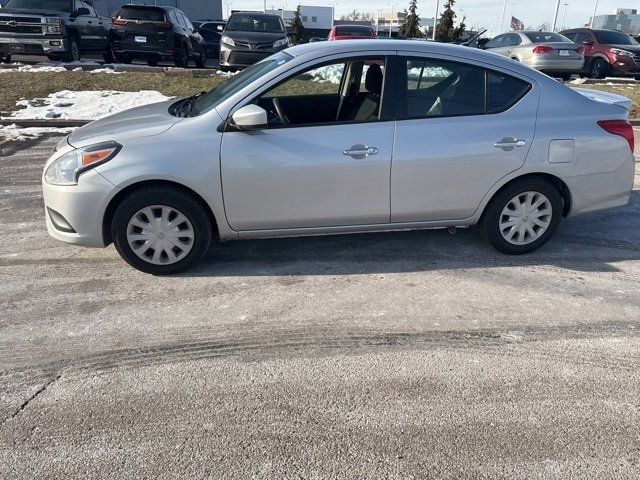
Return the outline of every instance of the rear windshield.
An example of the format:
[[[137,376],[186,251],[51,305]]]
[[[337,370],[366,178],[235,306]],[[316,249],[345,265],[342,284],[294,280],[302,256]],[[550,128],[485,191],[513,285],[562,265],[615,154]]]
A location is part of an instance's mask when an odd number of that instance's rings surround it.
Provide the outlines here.
[[[129,6],[121,7],[117,17],[118,19],[147,21],[154,22],[165,22],[165,15],[163,10],[155,8],[150,8]]]
[[[68,0],[9,0],[9,2],[5,4],[4,8],[27,9],[36,9],[69,12],[71,11],[71,2]]]
[[[229,20],[226,27],[226,31],[264,32],[269,33],[284,33],[284,32],[280,18],[274,15],[244,14],[233,14]]]
[[[361,26],[337,26],[336,29],[336,34],[342,36],[371,36],[373,35],[371,27]]]
[[[630,36],[624,33],[615,31],[594,31],[595,36],[600,44],[628,45],[638,45],[638,42],[636,41]]]
[[[562,35],[556,33],[548,32],[533,32],[524,34],[534,43],[559,42],[566,42],[573,43],[568,38]]]

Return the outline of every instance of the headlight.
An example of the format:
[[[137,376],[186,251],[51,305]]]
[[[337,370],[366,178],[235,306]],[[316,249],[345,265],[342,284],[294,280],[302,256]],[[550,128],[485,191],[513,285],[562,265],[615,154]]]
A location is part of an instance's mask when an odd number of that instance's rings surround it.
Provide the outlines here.
[[[274,48],[279,48],[285,46],[289,46],[289,40],[286,38],[282,39],[281,39],[274,42],[273,47]]]
[[[62,29],[62,24],[60,19],[58,18],[47,18],[46,21],[46,33],[52,33],[54,34],[61,33]]]
[[[227,36],[222,36],[221,39],[222,42],[228,44],[226,45],[235,46],[235,43],[233,39]]]
[[[77,185],[78,177],[82,172],[95,167],[110,160],[116,156],[123,146],[115,142],[107,142],[72,151],[56,159],[47,169],[44,176],[46,182],[53,185],[59,185],[64,186]]]
[[[610,51],[616,55],[623,56],[633,56],[633,52],[628,51],[616,48],[611,48]]]

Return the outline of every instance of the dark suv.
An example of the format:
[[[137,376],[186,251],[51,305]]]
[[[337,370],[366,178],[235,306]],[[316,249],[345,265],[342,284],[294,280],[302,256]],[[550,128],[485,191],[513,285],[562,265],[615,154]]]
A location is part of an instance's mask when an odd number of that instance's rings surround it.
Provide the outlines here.
[[[220,69],[224,71],[242,68],[252,65],[278,51],[290,46],[283,20],[280,16],[253,12],[239,12],[231,15],[221,37],[220,46]]]
[[[560,32],[575,43],[584,44],[585,66],[582,76],[598,79],[604,78],[610,75],[617,76],[632,76],[640,80],[640,44],[630,36],[620,31],[599,29],[578,28]]]
[[[226,21],[220,20],[201,20],[193,22],[193,24],[196,29],[202,36],[206,44],[207,56],[213,58],[218,58],[219,54],[220,38],[226,24]]]
[[[127,5],[122,7],[113,19],[112,36],[112,49],[117,62],[124,63],[129,63],[134,59],[142,59],[147,61],[150,66],[156,66],[160,60],[165,59],[172,60],[176,66],[184,68],[188,66],[190,60],[195,60],[197,67],[204,68],[206,64],[206,47],[203,37],[198,33],[182,11],[169,7]]]

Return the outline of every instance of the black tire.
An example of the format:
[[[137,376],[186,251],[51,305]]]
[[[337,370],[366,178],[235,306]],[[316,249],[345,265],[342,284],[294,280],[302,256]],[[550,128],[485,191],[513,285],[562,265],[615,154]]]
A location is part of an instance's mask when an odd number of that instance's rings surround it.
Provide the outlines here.
[[[111,226],[111,234],[116,250],[129,265],[143,272],[155,275],[166,275],[178,273],[188,269],[201,260],[209,248],[213,235],[213,226],[209,214],[203,205],[192,195],[177,188],[156,186],[150,186],[141,188],[127,195],[119,204],[115,210]],[[145,261],[134,252],[127,240],[127,229],[129,222],[136,213],[142,209],[156,205],[164,205],[176,209],[186,217],[193,227],[194,238],[192,248],[185,257],[173,264],[159,265]]]
[[[174,59],[174,63],[177,68],[188,68],[189,61],[187,47],[183,45],[182,47],[178,49],[175,53]]]
[[[594,79],[602,79],[607,77],[609,66],[608,62],[601,58],[595,58],[592,62],[589,69],[589,78]]]
[[[103,58],[105,63],[108,64],[113,64],[115,61],[115,53],[113,52],[113,48],[111,44],[109,44],[106,51],[103,54]]]
[[[153,67],[157,67],[159,62],[159,59],[155,58],[153,59],[148,59],[147,62],[148,66]]]
[[[517,181],[500,191],[490,202],[485,211],[480,225],[480,229],[483,235],[491,244],[494,248],[503,253],[513,255],[519,255],[533,252],[548,242],[557,229],[562,219],[563,205],[563,199],[559,191],[552,184],[542,179],[534,178]],[[536,240],[528,244],[518,245],[511,243],[504,238],[499,227],[503,209],[517,196],[526,192],[537,192],[547,197],[551,206],[552,214],[549,226],[543,234]]]
[[[206,52],[206,48],[207,47],[203,46],[200,53],[199,57],[195,60],[196,67],[199,68],[206,68],[207,59]]]
[[[7,55],[9,54],[0,56],[2,63],[6,64],[10,64],[11,62],[11,55]]]
[[[80,46],[78,40],[74,35],[69,38],[69,50],[62,56],[62,60],[66,62],[76,62],[81,60]]]
[[[564,82],[567,82],[571,80],[572,76],[572,74],[568,73],[566,74],[561,74],[560,77]]]

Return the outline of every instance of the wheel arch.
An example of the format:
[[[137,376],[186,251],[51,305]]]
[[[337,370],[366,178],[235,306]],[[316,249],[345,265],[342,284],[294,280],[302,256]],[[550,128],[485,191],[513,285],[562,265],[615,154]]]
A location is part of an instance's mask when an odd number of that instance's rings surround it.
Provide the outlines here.
[[[207,202],[194,190],[179,183],[165,180],[144,180],[127,186],[118,192],[109,202],[104,212],[102,223],[102,229],[103,239],[105,246],[111,244],[113,240],[111,237],[111,225],[116,208],[125,197],[131,193],[141,188],[152,186],[161,186],[173,188],[180,190],[192,196],[198,201],[208,214],[213,226],[213,234],[215,239],[219,239],[219,229],[217,220],[214,213]]]
[[[563,206],[563,217],[567,217],[571,211],[572,205],[572,199],[570,190],[564,181],[558,177],[549,173],[539,172],[532,172],[513,178],[508,181],[492,194],[491,197],[484,207],[480,219],[481,222],[484,217],[486,212],[494,198],[514,183],[529,179],[541,179],[553,185],[558,191],[562,197],[564,205]]]

